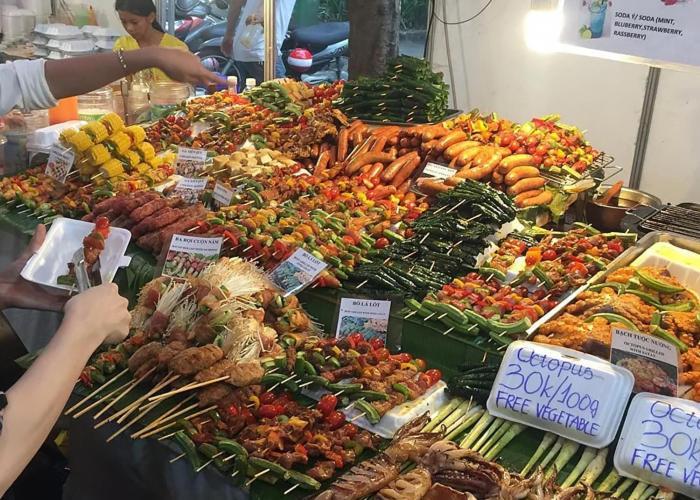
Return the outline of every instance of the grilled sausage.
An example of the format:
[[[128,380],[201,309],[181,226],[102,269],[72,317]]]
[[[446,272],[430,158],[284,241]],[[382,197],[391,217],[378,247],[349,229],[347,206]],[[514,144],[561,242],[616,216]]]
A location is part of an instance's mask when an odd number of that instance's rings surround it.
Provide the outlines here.
[[[540,173],[539,168],[532,166],[519,166],[511,169],[505,176],[505,184],[511,186],[518,182],[519,180],[527,178],[538,177]]]
[[[500,173],[505,174],[509,172],[513,168],[519,166],[534,165],[534,159],[532,155],[526,154],[516,154],[507,157],[502,160],[498,168]]]
[[[545,185],[546,181],[543,177],[536,177],[530,178],[523,179],[508,188],[506,192],[510,196],[515,196],[523,192],[541,188]]]

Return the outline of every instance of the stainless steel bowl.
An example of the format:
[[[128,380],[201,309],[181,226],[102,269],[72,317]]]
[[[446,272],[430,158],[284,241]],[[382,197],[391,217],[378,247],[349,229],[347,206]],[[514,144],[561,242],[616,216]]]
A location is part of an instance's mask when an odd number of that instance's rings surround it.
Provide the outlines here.
[[[617,231],[621,230],[621,222],[628,210],[632,209],[639,206],[647,206],[659,209],[662,205],[662,201],[657,197],[645,192],[628,188],[622,188],[619,197],[611,199],[611,205],[604,205],[600,204],[595,201],[588,201],[586,204],[586,221],[596,228],[603,231]],[[604,192],[609,186],[604,184],[598,191]]]

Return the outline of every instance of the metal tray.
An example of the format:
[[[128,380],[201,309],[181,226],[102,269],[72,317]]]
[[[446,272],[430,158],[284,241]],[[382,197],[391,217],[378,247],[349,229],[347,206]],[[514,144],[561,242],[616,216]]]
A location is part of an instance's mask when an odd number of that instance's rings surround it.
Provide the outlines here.
[[[629,265],[655,244],[661,242],[667,242],[684,249],[700,254],[700,240],[674,233],[672,232],[650,232],[642,238],[633,246],[627,249],[609,264],[606,270],[601,271],[592,277],[587,283],[576,290],[562,301],[536,322],[526,331],[528,340],[534,335],[541,325],[558,316],[568,304],[572,302],[576,297],[590,286],[596,284],[605,282],[607,276],[621,268]]]

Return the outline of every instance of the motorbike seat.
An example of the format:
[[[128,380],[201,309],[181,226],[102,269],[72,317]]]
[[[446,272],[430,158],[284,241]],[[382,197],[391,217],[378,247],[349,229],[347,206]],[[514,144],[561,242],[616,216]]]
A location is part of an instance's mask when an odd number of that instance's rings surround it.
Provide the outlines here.
[[[293,34],[293,37],[298,44],[303,45],[309,45],[325,47],[349,38],[349,22],[329,22],[296,29]]]

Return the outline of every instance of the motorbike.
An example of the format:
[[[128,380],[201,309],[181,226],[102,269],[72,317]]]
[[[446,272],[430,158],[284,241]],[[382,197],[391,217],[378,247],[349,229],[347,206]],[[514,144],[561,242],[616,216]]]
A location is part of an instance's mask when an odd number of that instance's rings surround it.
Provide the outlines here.
[[[287,76],[299,78],[303,81],[313,84],[347,79],[347,61],[349,54],[349,22],[328,22],[300,28],[289,31],[282,47],[282,52]],[[290,61],[290,55],[293,50],[300,48],[308,50],[312,54],[311,66],[302,71]]]

